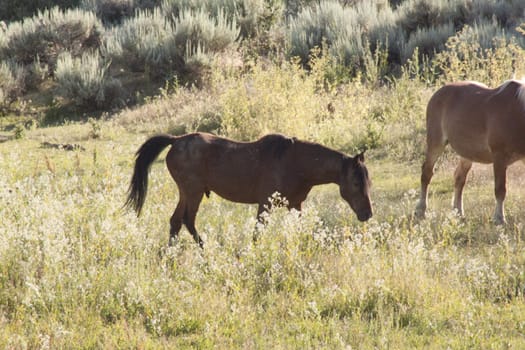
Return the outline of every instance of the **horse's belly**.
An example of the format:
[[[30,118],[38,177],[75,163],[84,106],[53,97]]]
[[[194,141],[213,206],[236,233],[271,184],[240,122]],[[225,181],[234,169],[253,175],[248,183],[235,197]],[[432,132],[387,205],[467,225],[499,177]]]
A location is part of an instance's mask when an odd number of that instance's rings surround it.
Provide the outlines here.
[[[458,143],[450,142],[451,147],[456,153],[462,157],[470,160],[474,162],[483,163],[489,164],[493,162],[493,156],[491,151],[489,147],[482,142],[478,143]]]
[[[249,204],[258,203],[257,196],[249,189],[237,187],[233,188],[210,188],[210,190],[218,195],[223,198],[230,201],[240,203],[245,203]]]
[[[453,118],[458,114],[451,114],[452,118],[446,123],[445,132],[445,137],[453,150],[462,157],[478,163],[492,163],[492,153],[489,144],[486,129],[483,122],[472,118],[467,119],[459,117]]]

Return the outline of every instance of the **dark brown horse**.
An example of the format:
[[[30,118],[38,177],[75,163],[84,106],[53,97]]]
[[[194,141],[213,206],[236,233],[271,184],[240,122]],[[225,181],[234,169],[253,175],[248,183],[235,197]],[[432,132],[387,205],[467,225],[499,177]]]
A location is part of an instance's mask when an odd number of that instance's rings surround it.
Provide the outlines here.
[[[525,86],[521,81],[511,80],[497,88],[491,89],[482,84],[474,82],[463,82],[446,85],[437,91],[431,98],[427,107],[427,143],[426,158],[422,166],[421,185],[421,195],[415,214],[423,218],[427,205],[427,194],[428,186],[433,174],[435,163],[448,143],[459,154],[460,159],[454,175],[455,181],[454,208],[463,216],[462,194],[467,175],[473,162],[486,163],[493,163],[496,204],[494,220],[497,225],[505,223],[504,202],[506,191],[506,168],[516,161],[525,158]]]
[[[339,185],[341,195],[350,205],[360,221],[366,221],[373,215],[369,192],[370,181],[362,153],[354,157],[350,157],[316,143],[306,142],[276,134],[267,135],[254,142],[238,142],[205,133],[194,133],[177,137],[166,135],[158,135],[147,140],[138,150],[133,174],[126,204],[133,207],[139,216],[147,193],[148,172],[151,165],[165,147],[172,146],[166,157],[167,168],[179,188],[179,201],[171,218],[170,243],[176,240],[183,223],[201,247],[203,243],[195,227],[196,214],[204,194],[209,195],[211,191],[226,199],[234,202],[258,204],[258,219],[269,204],[269,199],[276,191],[288,200],[288,208],[300,210],[303,202],[313,186],[328,183],[335,183]]]

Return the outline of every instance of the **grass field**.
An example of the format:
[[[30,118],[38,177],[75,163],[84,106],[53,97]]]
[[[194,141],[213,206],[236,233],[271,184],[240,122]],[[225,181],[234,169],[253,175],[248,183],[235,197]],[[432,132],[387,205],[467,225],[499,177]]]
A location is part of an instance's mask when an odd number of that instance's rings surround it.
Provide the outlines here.
[[[50,0],[34,2],[1,0],[0,11],[0,349],[514,349],[525,349],[525,163],[515,163],[507,173],[506,226],[493,225],[494,187],[491,165],[474,165],[464,193],[464,219],[451,210],[455,156],[448,150],[438,162],[430,190],[427,219],[418,221],[412,216],[419,196],[419,182],[425,142],[425,108],[432,93],[449,81],[476,80],[493,87],[525,74],[523,1],[418,1],[312,1],[250,0],[196,1]],[[275,132],[319,143],[352,155],[366,149],[366,161],[372,181],[373,219],[360,223],[334,184],[313,188],[300,213],[275,207],[254,244],[256,206],[231,203],[213,194],[202,202],[195,224],[206,245],[202,251],[184,228],[177,246],[168,247],[169,221],[178,199],[177,188],[167,172],[163,152],[151,169],[148,195],[141,218],[124,208],[136,150],[149,136],[159,133],[181,134],[203,130],[245,142]],[[60,3],[71,10],[52,9],[21,21],[22,17],[47,4]]]
[[[256,245],[252,241],[256,207],[228,202],[214,195],[203,201],[196,224],[207,245],[201,251],[186,230],[182,231],[179,246],[167,248],[169,219],[178,198],[176,188],[168,174],[162,157],[152,166],[149,195],[141,218],[123,208],[136,150],[149,134],[178,125],[193,101],[202,107],[202,99],[179,94],[95,123],[71,123],[61,126],[27,130],[23,139],[0,143],[0,348],[16,349],[213,348],[264,349],[272,348],[441,349],[517,349],[525,347],[525,289],[524,163],[510,167],[507,202],[508,225],[496,228],[490,221],[494,207],[492,167],[475,165],[465,191],[465,219],[458,218],[451,210],[454,157],[450,152],[439,163],[432,185],[427,220],[416,222],[412,217],[418,194],[421,145],[414,145],[414,151],[390,148],[399,139],[415,133],[420,140],[422,115],[412,114],[408,132],[406,123],[393,123],[388,134],[383,133],[380,146],[368,152],[367,162],[372,178],[375,215],[369,222],[360,224],[333,184],[315,188],[305,203],[302,215],[282,209],[274,210]],[[72,151],[42,147],[42,142],[79,144],[84,148]],[[365,134],[367,129],[343,111],[338,122],[358,125]],[[346,94],[345,105],[354,110],[361,93]],[[334,146],[349,151],[353,146],[333,139]],[[170,105],[179,116],[164,116]],[[141,122],[136,113],[151,117]],[[305,130],[296,125],[298,135]]]

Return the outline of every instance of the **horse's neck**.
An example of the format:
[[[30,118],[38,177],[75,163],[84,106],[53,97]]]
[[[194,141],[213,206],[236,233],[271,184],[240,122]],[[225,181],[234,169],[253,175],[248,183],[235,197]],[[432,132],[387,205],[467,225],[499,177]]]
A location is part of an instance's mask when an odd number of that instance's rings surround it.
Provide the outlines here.
[[[331,183],[339,183],[342,169],[342,161],[343,155],[338,152],[317,144],[310,144],[304,143],[299,151],[299,164],[302,168],[301,171],[304,175],[310,181],[312,185],[317,185]]]

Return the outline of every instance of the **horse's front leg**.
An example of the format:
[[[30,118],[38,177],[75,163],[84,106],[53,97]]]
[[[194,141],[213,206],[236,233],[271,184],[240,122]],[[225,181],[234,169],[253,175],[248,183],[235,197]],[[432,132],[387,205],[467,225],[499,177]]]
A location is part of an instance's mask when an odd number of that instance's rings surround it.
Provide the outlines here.
[[[425,160],[422,166],[421,171],[421,183],[420,198],[416,206],[415,212],[415,216],[419,218],[424,218],[427,207],[428,195],[428,189],[429,185],[434,173],[434,167],[437,160],[443,151],[445,146],[443,143],[437,143],[430,139],[430,133],[427,142],[427,148]]]
[[[258,239],[261,229],[265,226],[267,222],[266,218],[268,214],[269,202],[265,202],[263,203],[259,203],[258,207],[257,216],[257,222],[254,228],[253,239],[253,241],[255,244]]]
[[[501,225],[506,223],[504,211],[504,202],[506,195],[506,177],[507,163],[502,160],[496,158],[493,165],[494,170],[495,190],[496,206],[494,214],[494,221],[496,225]]]

